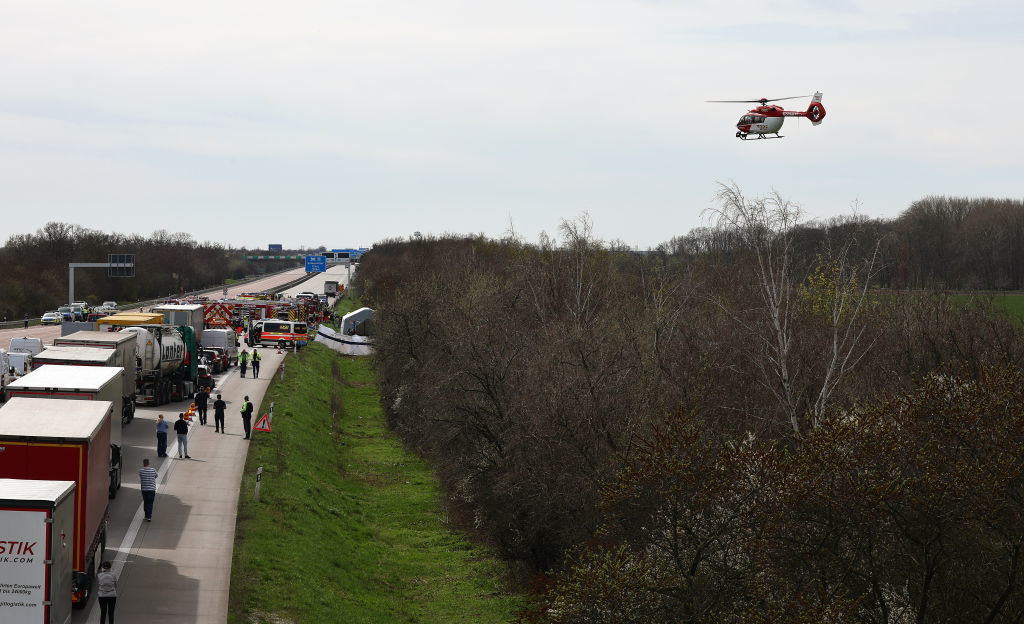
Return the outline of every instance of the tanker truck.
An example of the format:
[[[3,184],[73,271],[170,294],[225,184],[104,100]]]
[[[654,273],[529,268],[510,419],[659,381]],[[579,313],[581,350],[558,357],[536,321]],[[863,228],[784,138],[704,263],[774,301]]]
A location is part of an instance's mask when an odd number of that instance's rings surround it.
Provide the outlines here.
[[[121,333],[134,333],[136,338],[137,375],[136,380],[136,404],[162,405],[173,400],[181,400],[195,395],[198,370],[198,348],[195,333],[191,326],[148,325],[121,329]]]

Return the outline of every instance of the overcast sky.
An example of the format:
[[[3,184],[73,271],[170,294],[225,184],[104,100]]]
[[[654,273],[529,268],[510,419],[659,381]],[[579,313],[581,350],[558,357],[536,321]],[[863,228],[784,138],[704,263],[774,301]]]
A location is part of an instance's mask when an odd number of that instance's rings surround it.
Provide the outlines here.
[[[748,196],[777,190],[817,219],[850,212],[855,200],[869,217],[895,217],[915,200],[931,195],[1023,198],[1024,158],[1016,112],[1022,106],[1021,63],[1024,58],[1024,4],[1012,2],[926,0],[774,2],[593,0],[294,2],[0,0],[0,241],[57,220],[117,232],[189,231],[197,239],[248,247],[350,247],[414,233],[479,233],[498,238],[511,227],[528,242],[557,231],[560,221],[589,212],[597,237],[645,249],[701,225],[718,183],[735,181]],[[822,90],[828,118],[817,128],[804,119],[787,119],[781,140],[740,142],[734,135],[744,104],[708,104],[703,101],[803,95]],[[786,101],[787,108],[806,109],[807,99]]]

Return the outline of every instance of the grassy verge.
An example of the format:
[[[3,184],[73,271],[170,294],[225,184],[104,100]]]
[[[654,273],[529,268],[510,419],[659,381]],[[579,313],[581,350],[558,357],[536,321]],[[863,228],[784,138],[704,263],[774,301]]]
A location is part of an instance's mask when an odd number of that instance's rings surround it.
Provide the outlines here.
[[[409,452],[386,429],[368,360],[342,357],[317,343],[286,359],[285,379],[273,381],[259,414],[275,401],[273,433],[253,436],[241,490],[232,574],[229,622],[237,624],[266,623],[387,622],[510,622],[523,602],[503,590],[504,566],[486,551],[447,529],[441,505],[441,495],[429,467]],[[253,503],[256,467],[262,466],[261,503]]]

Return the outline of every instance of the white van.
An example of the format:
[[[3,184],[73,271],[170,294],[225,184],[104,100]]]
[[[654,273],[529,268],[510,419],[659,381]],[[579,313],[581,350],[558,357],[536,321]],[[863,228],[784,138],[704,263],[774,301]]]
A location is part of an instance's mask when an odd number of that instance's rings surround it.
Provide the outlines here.
[[[13,381],[10,368],[10,364],[7,351],[1,348],[0,349],[0,400],[6,400],[6,395],[7,385]]]
[[[9,370],[13,370],[13,377],[16,378],[23,376],[32,370],[33,354],[25,351],[11,351],[7,353]]]
[[[20,338],[12,338],[9,347],[9,352],[22,352],[29,353],[33,355],[38,355],[43,349],[43,342],[41,338],[35,338],[24,337]]]
[[[238,361],[239,347],[238,340],[236,332],[230,329],[206,329],[202,331],[200,342],[204,348],[213,347],[223,348],[227,355],[229,366],[237,365]]]

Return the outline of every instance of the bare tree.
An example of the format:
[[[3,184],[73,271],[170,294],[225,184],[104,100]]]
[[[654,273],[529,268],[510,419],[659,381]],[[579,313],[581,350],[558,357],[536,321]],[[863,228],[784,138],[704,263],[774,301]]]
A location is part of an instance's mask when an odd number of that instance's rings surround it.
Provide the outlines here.
[[[877,244],[865,267],[859,270],[851,264],[850,257],[855,238],[850,237],[838,244],[826,243],[824,264],[827,268],[811,297],[815,302],[808,322],[819,326],[823,323],[829,344],[823,349],[810,349],[811,330],[800,327],[801,316],[807,311],[798,298],[810,273],[795,250],[794,234],[802,215],[801,208],[775,192],[766,197],[746,198],[736,184],[720,184],[716,197],[719,206],[708,210],[719,227],[734,234],[752,258],[753,280],[760,306],[753,314],[735,307],[730,296],[715,295],[714,302],[756,340],[756,347],[750,357],[763,385],[774,397],[794,433],[801,434],[806,417],[814,427],[828,410],[842,380],[872,346],[863,344],[865,328],[863,317],[870,282],[878,257]],[[803,344],[807,353],[822,352],[826,354],[824,361],[796,357],[795,352]]]

